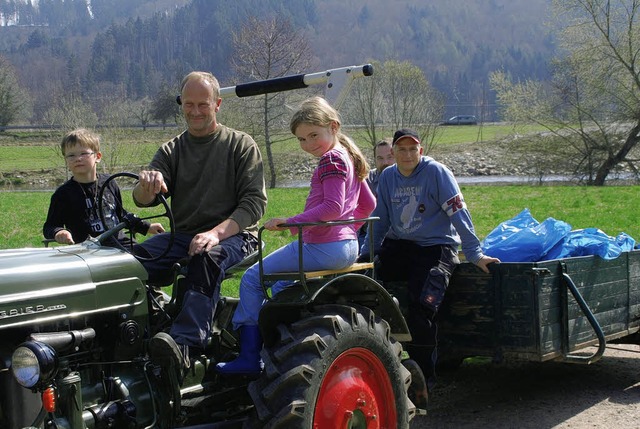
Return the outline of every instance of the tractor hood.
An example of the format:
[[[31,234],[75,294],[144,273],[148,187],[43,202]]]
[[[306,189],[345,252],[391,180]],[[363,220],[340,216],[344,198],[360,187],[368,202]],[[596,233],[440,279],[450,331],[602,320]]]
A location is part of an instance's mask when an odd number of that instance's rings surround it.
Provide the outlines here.
[[[0,330],[5,328],[51,322],[68,317],[79,317],[93,313],[111,310],[127,312],[146,299],[145,288],[147,274],[143,266],[131,255],[115,248],[103,247],[91,241],[76,245],[47,248],[32,248],[5,250],[0,250]]]

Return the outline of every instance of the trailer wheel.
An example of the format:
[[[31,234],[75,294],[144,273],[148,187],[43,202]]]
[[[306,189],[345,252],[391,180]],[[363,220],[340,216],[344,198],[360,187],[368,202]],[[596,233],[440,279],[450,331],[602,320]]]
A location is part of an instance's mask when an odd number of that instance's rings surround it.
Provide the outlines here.
[[[280,341],[262,351],[265,368],[262,377],[251,384],[249,390],[255,405],[254,421],[250,422],[252,427],[311,429],[316,428],[408,428],[416,409],[409,399],[407,391],[411,381],[411,374],[401,363],[402,346],[390,336],[390,329],[387,322],[377,317],[370,309],[336,305],[320,306],[308,316],[290,325],[279,324]]]

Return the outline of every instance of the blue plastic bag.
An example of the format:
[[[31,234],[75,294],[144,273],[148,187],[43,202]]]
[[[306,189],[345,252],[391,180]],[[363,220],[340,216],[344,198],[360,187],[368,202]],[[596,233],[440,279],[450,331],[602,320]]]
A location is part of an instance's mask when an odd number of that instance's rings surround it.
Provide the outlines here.
[[[616,244],[618,244],[623,252],[629,251],[633,250],[636,244],[636,241],[632,237],[627,234],[623,232],[621,232],[615,239]]]
[[[526,208],[513,218],[503,222],[490,233],[481,244],[483,251],[486,255],[499,258],[502,262],[533,262],[579,256],[596,255],[606,259],[615,259],[623,252],[632,250],[637,242],[626,233],[621,233],[615,238],[607,235],[602,231],[596,228],[588,228],[571,231],[571,226],[567,223],[550,217],[541,224],[532,217],[529,209]]]
[[[539,261],[564,238],[571,230],[571,225],[565,222],[557,220],[551,217],[540,223],[533,218],[528,209],[525,209],[513,218],[502,223],[492,231],[488,235],[482,243],[482,249],[485,255],[495,257],[504,262],[532,262]]]
[[[617,258],[622,252],[632,250],[635,244],[635,240],[625,233],[621,233],[615,238],[609,236],[599,229],[595,228],[587,228],[571,231],[560,246],[551,250],[542,260],[547,260],[580,256],[595,255],[607,260]]]
[[[501,242],[507,239],[516,233],[523,229],[537,226],[540,222],[533,218],[528,208],[526,208],[512,218],[499,224],[483,241],[482,248],[486,255],[486,250],[499,246]]]

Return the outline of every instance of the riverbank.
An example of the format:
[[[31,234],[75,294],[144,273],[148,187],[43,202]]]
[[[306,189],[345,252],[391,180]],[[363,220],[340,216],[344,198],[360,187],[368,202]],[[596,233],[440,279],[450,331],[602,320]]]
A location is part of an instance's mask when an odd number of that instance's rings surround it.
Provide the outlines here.
[[[428,154],[449,167],[453,172],[461,185],[545,184],[564,183],[579,183],[579,179],[573,175],[566,155],[542,147],[538,140],[511,137],[498,141],[472,142],[442,145],[433,147]],[[23,168],[13,171],[0,173],[0,190],[36,190],[51,191],[58,187],[67,178],[64,168],[31,170]],[[303,152],[299,150],[290,152],[285,156],[277,156],[274,160],[277,176],[276,187],[303,187],[307,185],[318,160]],[[623,185],[640,183],[637,177],[627,164],[620,164],[607,180],[607,185]],[[640,148],[636,148],[636,154],[631,154],[629,158],[640,159]],[[141,166],[129,167],[127,171],[138,172]]]
[[[567,162],[563,162],[562,154],[539,149],[530,141],[518,141],[515,137],[497,142],[475,142],[436,146],[429,151],[428,155],[450,168],[460,184],[471,185],[534,184],[577,183],[581,181],[568,169]],[[278,187],[289,187],[308,186],[311,175],[316,165],[316,160],[302,153],[296,153],[285,159],[276,160],[276,167],[279,172],[278,179]],[[622,163],[611,173],[607,180],[607,185],[619,185],[638,184],[640,181],[628,165]],[[636,150],[640,155],[640,147]]]

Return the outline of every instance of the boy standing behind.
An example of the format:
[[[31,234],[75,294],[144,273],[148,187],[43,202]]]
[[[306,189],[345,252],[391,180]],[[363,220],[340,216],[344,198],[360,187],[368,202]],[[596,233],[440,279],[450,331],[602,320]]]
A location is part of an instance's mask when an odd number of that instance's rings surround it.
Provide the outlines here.
[[[98,196],[101,188],[109,175],[105,174],[97,175],[97,164],[101,161],[100,142],[99,136],[85,129],[76,129],[65,135],[61,143],[61,150],[67,165],[73,176],[56,190],[52,195],[47,218],[43,227],[44,238],[52,239],[61,244],[71,244],[83,242],[90,236],[95,237],[119,222],[126,212],[123,208],[120,191],[115,181],[111,181],[108,185],[108,192],[103,193],[103,204],[104,218],[108,225],[103,225],[98,210]],[[143,221],[139,228],[133,232],[144,234],[165,232],[161,224]],[[126,244],[128,240],[121,231],[118,239],[122,244]]]

